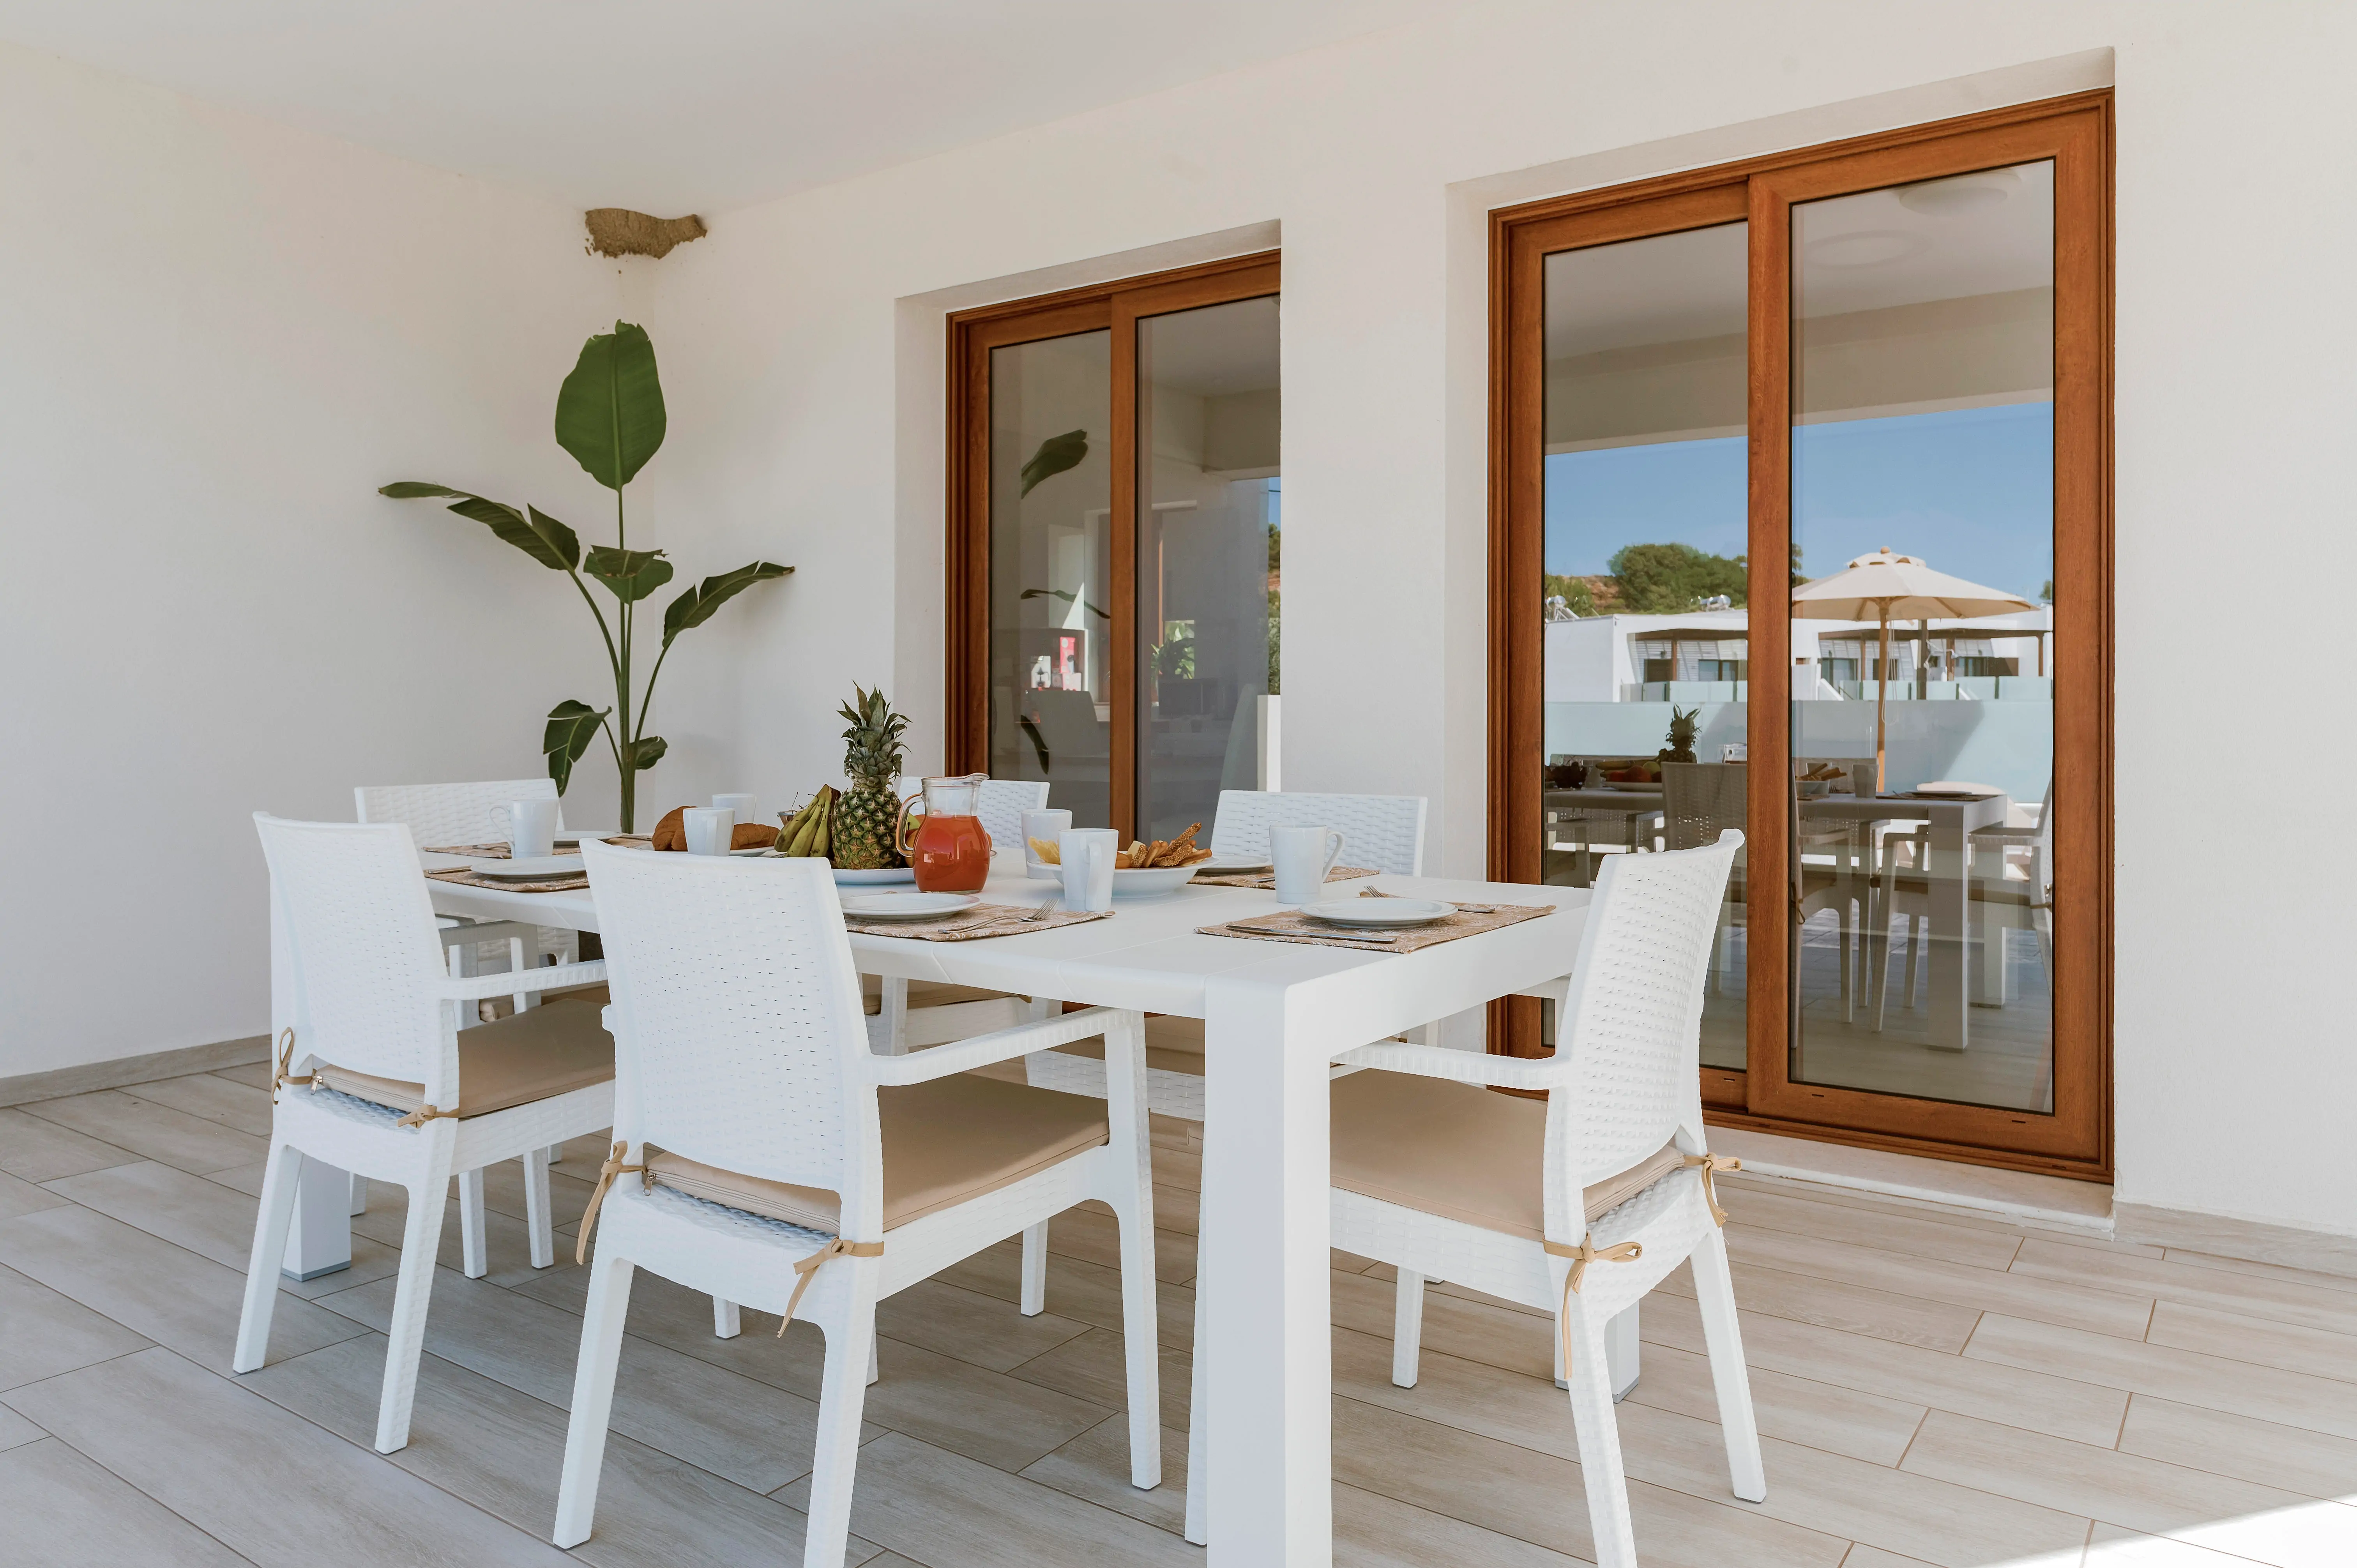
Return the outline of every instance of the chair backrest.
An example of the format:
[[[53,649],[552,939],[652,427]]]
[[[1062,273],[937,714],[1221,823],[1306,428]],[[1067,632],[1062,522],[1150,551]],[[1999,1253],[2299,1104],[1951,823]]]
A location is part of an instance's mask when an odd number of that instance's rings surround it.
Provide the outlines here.
[[[444,974],[436,923],[411,832],[402,824],[347,824],[290,821],[257,811],[254,816],[293,962],[296,1058],[312,1056],[361,1073],[424,1084],[429,1103],[456,1104],[457,1087],[454,1017],[438,992]]]
[[[554,781],[543,776],[536,779],[425,785],[355,787],[356,821],[365,823],[400,822],[408,825],[417,845],[430,847],[491,843],[501,835],[491,816],[492,808],[513,801],[558,798]]]
[[[995,850],[1020,850],[1023,846],[1022,816],[1025,811],[1047,807],[1050,785],[1046,781],[991,779],[980,786],[977,811],[985,831],[989,834]]]
[[[1582,1193],[1587,1186],[1629,1169],[1657,1151],[1699,1108],[1699,1029],[1706,979],[1726,886],[1742,834],[1730,830],[1708,846],[1679,852],[1609,856],[1596,878],[1563,1015],[1556,1021],[1556,1052],[1572,1061],[1572,1085],[1550,1096],[1546,1197],[1548,1233],[1574,1238],[1582,1230]]]
[[[617,1138],[651,1145],[729,1171],[838,1193],[847,1236],[880,1234],[880,1147],[875,1094],[858,1059],[869,1050],[859,986],[834,884],[823,862],[665,854],[589,843],[583,846],[607,957],[617,1056]]]
[[[1222,861],[1265,858],[1271,828],[1325,825],[1340,831],[1346,838],[1340,863],[1397,874],[1421,875],[1426,802],[1426,797],[1274,792],[1222,789],[1210,840],[1213,853]]]
[[[1692,849],[1714,844],[1725,829],[1741,830],[1746,824],[1748,765],[1665,762],[1661,763],[1664,806],[1664,835],[1670,852]]]

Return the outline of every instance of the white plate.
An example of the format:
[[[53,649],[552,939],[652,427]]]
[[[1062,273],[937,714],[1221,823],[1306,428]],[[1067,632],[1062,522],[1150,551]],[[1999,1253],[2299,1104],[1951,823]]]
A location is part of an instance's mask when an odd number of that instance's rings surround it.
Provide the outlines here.
[[[1301,907],[1301,914],[1322,923],[1340,926],[1372,928],[1396,928],[1426,925],[1457,912],[1453,905],[1420,899],[1360,897],[1328,900]]]
[[[619,829],[578,830],[567,828],[557,831],[554,837],[554,842],[559,844],[573,844],[587,840],[598,840],[619,835]]]
[[[580,855],[552,855],[544,857],[514,858],[475,858],[468,862],[476,874],[501,880],[542,880],[582,875],[586,865]]]
[[[1957,781],[1939,780],[1918,785],[1911,793],[1930,797],[1947,797],[1964,799],[1982,799],[2002,794],[2002,790],[1988,785]]]
[[[914,884],[913,866],[901,866],[883,869],[853,869],[837,867],[833,870],[833,879],[838,886],[901,884]]]
[[[775,853],[772,845],[756,845],[744,848],[732,849],[728,852],[732,856],[746,857],[771,856]]]
[[[909,920],[939,917],[979,905],[979,896],[959,894],[888,892],[850,896],[840,900],[845,915],[863,920]]]
[[[1200,867],[1193,865],[1174,867],[1115,868],[1113,873],[1113,893],[1117,897],[1145,897],[1169,893],[1191,880]]]
[[[1267,874],[1273,872],[1273,863],[1268,861],[1250,862],[1243,861],[1223,862],[1214,860],[1196,864],[1192,868],[1198,875],[1211,876]]]

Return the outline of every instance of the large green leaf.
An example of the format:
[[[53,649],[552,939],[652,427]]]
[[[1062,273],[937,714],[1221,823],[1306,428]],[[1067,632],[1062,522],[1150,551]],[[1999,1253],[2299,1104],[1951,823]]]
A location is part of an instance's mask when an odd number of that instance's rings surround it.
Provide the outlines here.
[[[470,493],[430,483],[405,480],[381,488],[380,493],[393,499],[457,498],[447,510],[489,526],[496,535],[551,569],[570,570],[579,565],[580,551],[577,537],[570,528],[532,507],[522,513],[512,507]]]
[[[1020,471],[1021,495],[1026,496],[1046,479],[1078,466],[1085,457],[1088,450],[1087,434],[1083,428],[1046,438]]]
[[[611,710],[593,710],[585,703],[568,698],[550,711],[543,737],[550,777],[561,796],[567,788],[571,770],[594,742],[601,725]]]
[[[589,551],[582,568],[585,574],[602,583],[626,604],[643,599],[673,578],[673,568],[660,551],[630,551],[600,546]]]
[[[601,485],[618,490],[630,482],[663,443],[667,418],[651,342],[643,327],[618,321],[612,333],[594,336],[587,339],[576,363],[561,386],[554,415],[554,435],[561,446]]]
[[[659,736],[641,736],[631,747],[631,758],[636,770],[651,769],[667,752],[667,741]]]
[[[714,614],[722,603],[756,583],[791,574],[794,568],[766,562],[757,562],[727,573],[705,578],[699,585],[689,589],[668,606],[664,618],[663,643],[666,648],[680,632],[703,623]]]

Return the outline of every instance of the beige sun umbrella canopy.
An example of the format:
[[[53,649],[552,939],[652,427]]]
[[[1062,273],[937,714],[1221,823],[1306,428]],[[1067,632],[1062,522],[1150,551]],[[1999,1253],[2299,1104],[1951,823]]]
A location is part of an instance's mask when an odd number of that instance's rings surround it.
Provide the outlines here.
[[[1885,693],[1890,662],[1890,621],[1964,618],[2034,609],[2038,607],[2018,596],[1937,572],[1917,558],[1894,553],[1887,547],[1853,560],[1843,572],[1803,584],[1792,591],[1793,618],[1878,622],[1880,649],[1877,681],[1876,791],[1886,789]]]

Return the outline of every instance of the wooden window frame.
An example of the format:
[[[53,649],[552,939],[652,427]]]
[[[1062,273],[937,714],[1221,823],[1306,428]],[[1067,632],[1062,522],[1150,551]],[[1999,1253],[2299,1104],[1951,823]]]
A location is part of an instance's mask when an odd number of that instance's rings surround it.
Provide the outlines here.
[[[2109,1180],[2112,1165],[2113,499],[2112,496],[2113,104],[2108,90],[2006,108],[1491,212],[1489,871],[1498,880],[1536,881],[1543,738],[1544,361],[1544,256],[1553,252],[1740,220],[1750,223],[1748,318],[1750,603],[1781,605],[1790,534],[1789,220],[1792,204],[1981,168],[2050,158],[2056,162],[2055,529],[2057,616],[2082,646],[2055,685],[2055,771],[2079,786],[2056,792],[2057,950],[2053,1030],[2056,1114],[2045,1116],[1789,1080],[1789,931],[1782,918],[1750,923],[1747,1070],[1704,1069],[1705,1115],[1710,1122],[2094,1180]],[[1752,886],[1781,887],[1789,871],[1783,776],[1789,771],[1790,619],[1764,615],[1750,627],[1749,856]],[[1539,1055],[1537,1003],[1510,998],[1491,1008],[1491,1050]]]
[[[1136,772],[1137,639],[1135,616],[1136,521],[1140,479],[1136,459],[1136,327],[1142,318],[1280,293],[1279,252],[1271,251],[1222,259],[1159,273],[953,313],[947,317],[945,617],[945,765],[950,773],[985,772],[989,765],[990,510],[990,355],[995,349],[1109,328],[1111,347],[1109,588],[1114,609],[1109,678],[1114,716],[1108,749],[1110,824],[1126,835],[1134,831]]]

